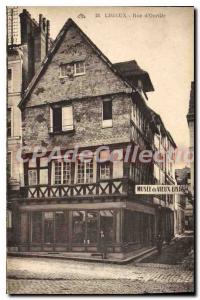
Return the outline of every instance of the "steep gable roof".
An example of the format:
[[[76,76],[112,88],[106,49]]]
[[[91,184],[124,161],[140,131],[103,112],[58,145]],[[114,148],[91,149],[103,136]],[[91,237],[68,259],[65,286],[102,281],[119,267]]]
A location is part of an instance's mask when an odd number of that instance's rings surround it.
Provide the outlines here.
[[[84,37],[93,49],[100,57],[118,77],[119,78],[120,78],[127,88],[131,91],[134,88],[130,84],[115,67],[110,61],[101,51],[89,38],[80,28],[71,18],[69,18],[64,25],[57,36],[52,47],[43,61],[38,71],[33,78],[26,90],[19,104],[19,108],[22,109],[28,97],[29,97],[35,86],[44,72],[51,61],[52,58],[56,52],[60,45],[67,31],[71,26],[75,26],[78,30],[80,34]]]

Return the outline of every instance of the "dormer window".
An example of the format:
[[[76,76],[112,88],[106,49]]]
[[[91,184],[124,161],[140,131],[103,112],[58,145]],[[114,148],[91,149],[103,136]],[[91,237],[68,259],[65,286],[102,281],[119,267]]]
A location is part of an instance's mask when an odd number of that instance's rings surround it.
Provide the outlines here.
[[[60,78],[76,76],[83,75],[85,74],[85,62],[83,61],[79,61],[77,62],[69,63],[60,65]]]

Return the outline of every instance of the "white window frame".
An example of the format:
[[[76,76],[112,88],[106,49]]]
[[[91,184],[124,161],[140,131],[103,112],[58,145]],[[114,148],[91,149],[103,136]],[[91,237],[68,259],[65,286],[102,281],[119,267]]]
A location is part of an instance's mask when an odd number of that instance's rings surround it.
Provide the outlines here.
[[[78,61],[74,63],[74,76],[78,76],[83,75],[86,73],[85,70],[85,62],[83,61]],[[82,72],[77,72],[77,64],[78,64],[81,63],[83,64],[83,67],[84,71]]]
[[[95,163],[93,158],[91,158],[91,161],[86,160],[82,161],[76,161],[76,183],[79,184],[90,184],[94,183],[94,171],[95,173],[94,163]],[[82,167],[84,167],[83,182],[79,182],[78,173],[78,163],[83,163],[84,166]],[[87,163],[91,163],[93,164],[92,169],[92,181],[88,182],[87,181],[87,175],[86,177],[87,171],[86,173],[87,167]]]
[[[38,180],[37,176],[38,178],[37,173],[37,169],[29,169],[28,172],[28,180],[29,186],[30,186],[34,185],[32,186],[37,185],[37,180]],[[36,176],[35,175],[36,180],[35,184],[30,184],[30,172],[35,172]]]
[[[52,161],[53,166],[52,171],[52,184],[55,185],[61,185],[65,184],[68,185],[72,183],[72,166],[71,162],[65,162],[64,160],[60,161],[55,159],[55,160]],[[56,162],[61,163],[61,172],[60,177],[61,175],[61,182],[59,183],[55,183],[55,172]],[[70,178],[69,182],[64,182],[64,164],[66,164],[70,166],[69,170]]]
[[[83,61],[76,61],[78,62],[69,63],[65,63],[61,65],[60,66],[59,78],[64,78],[69,77],[70,73],[69,71],[69,74],[67,74],[63,75],[62,72],[62,67],[66,67],[67,68],[68,66],[71,67],[71,75],[76,76],[86,75],[84,74],[86,73],[85,62]],[[77,64],[78,64],[81,63],[83,64],[83,72],[77,72]]]
[[[8,68],[7,73],[10,68],[11,70],[11,86],[10,91],[8,87],[8,94],[13,92],[13,67],[8,66]],[[7,88],[8,86],[8,77],[7,79]]]
[[[66,132],[74,130],[74,118],[73,109],[73,105],[64,105],[62,106],[61,106],[62,122],[62,132]],[[68,128],[64,128],[64,116],[63,112],[65,107],[71,107],[72,111],[72,124],[68,125]],[[49,120],[50,124],[49,129],[49,133],[54,133],[53,128],[54,130],[53,118],[54,110],[50,105],[49,110],[49,117],[50,115]]]
[[[106,162],[102,162],[100,165],[100,179],[110,179],[111,177],[110,163],[107,161]],[[109,176],[107,173],[108,169],[109,171]],[[103,173],[105,174],[102,174]]]

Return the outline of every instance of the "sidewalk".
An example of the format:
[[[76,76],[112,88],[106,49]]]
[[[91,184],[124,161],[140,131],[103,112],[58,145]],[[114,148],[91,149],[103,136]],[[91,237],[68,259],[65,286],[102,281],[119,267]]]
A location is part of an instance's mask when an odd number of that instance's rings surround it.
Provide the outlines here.
[[[41,258],[39,257],[48,258],[53,258],[71,260],[79,261],[94,262],[106,263],[119,264],[125,264],[138,259],[144,256],[153,254],[156,250],[156,247],[152,247],[150,248],[144,247],[146,248],[141,248],[136,250],[132,252],[127,253],[126,257],[124,258],[114,257],[114,255],[110,254],[108,254],[108,258],[106,259],[102,259],[100,253],[85,253],[63,252],[52,253],[46,252],[26,252],[8,251],[8,256],[21,257],[34,257]]]

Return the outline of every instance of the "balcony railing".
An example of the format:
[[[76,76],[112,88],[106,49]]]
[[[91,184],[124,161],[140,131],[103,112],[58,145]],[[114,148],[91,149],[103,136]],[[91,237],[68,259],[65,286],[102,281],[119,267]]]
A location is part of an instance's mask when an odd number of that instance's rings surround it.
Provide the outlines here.
[[[21,194],[22,198],[36,199],[41,198],[69,198],[86,197],[103,196],[128,195],[132,193],[134,189],[133,184],[129,184],[129,180],[125,178],[119,179],[111,179],[89,184],[84,184],[62,185],[48,185],[26,186],[21,188]]]

